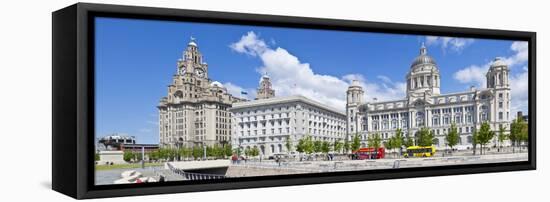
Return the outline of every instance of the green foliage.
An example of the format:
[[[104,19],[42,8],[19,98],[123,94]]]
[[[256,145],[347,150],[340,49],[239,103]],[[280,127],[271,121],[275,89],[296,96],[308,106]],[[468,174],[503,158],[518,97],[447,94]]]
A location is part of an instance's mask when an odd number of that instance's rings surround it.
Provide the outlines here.
[[[286,138],[285,142],[285,146],[287,150],[287,152],[293,151],[292,150],[292,146],[291,135],[290,135]]]
[[[203,147],[197,146],[192,148],[192,155],[195,160],[202,158],[204,154],[204,150]]]
[[[389,151],[395,148],[394,145],[395,144],[392,139],[393,138],[389,138],[388,140],[383,142],[383,146]]]
[[[330,152],[331,150],[331,146],[330,142],[326,141],[323,141],[322,144],[321,148],[321,152],[325,153],[325,154]]]
[[[479,131],[477,134],[476,139],[477,143],[480,144],[480,154],[483,154],[483,146],[484,146],[490,142],[494,137],[495,135],[494,131],[491,131],[490,126],[487,122],[483,122],[485,123],[482,123]]]
[[[333,148],[335,152],[342,152],[343,147],[344,145],[341,141],[337,140],[336,139],[333,145]]]
[[[315,151],[314,146],[314,144],[311,136],[307,135],[304,138],[304,152],[308,154],[310,154],[314,152]]]
[[[254,157],[259,156],[260,152],[259,148],[258,147],[254,147],[248,151],[248,156],[250,156]]]
[[[435,136],[433,132],[429,129],[425,127],[424,127],[419,131],[417,131],[417,135],[416,136],[417,140],[416,141],[416,145],[421,146],[432,146]]]
[[[95,161],[99,161],[100,160],[100,156],[99,153],[95,153],[95,158],[94,156],[95,160]]]
[[[449,147],[451,147],[451,149],[459,143],[459,139],[460,137],[455,123],[452,123],[448,133],[446,134],[445,139],[446,142]]]
[[[521,118],[523,117],[517,117],[512,123],[510,127],[510,133],[509,138],[512,142],[514,146],[522,145],[520,144],[523,142],[527,142],[528,140],[528,124]]]
[[[317,140],[313,142],[313,149],[315,153],[323,152],[322,151],[322,141],[318,140]]]
[[[310,154],[314,152],[315,150],[313,141],[311,136],[309,135],[307,135],[303,137],[299,140],[299,142],[297,146],[297,151],[301,153],[305,153]]]
[[[133,152],[129,150],[125,150],[123,154],[123,160],[129,162],[133,162],[140,161],[142,160],[142,156],[141,152]]]
[[[180,147],[182,148],[179,148],[177,153],[179,157],[180,160],[184,158],[187,158],[191,156],[192,154],[192,149],[190,148],[184,147]]]
[[[398,128],[394,136],[390,138],[393,150],[394,149],[399,149],[399,154],[400,156],[402,151],[402,147],[405,143],[405,140],[401,128]]]
[[[343,147],[344,153],[346,153],[350,150],[351,146],[348,140],[346,140],[348,139],[344,140],[344,144]]]
[[[130,151],[129,150],[125,150],[123,154],[123,160],[127,162],[131,162],[134,158],[134,154]]]
[[[230,144],[225,144],[223,148],[224,157],[229,156],[231,156],[233,154],[232,145]]]
[[[380,134],[376,133],[369,135],[367,140],[368,142],[368,147],[371,147],[377,149],[381,147],[381,138]]]
[[[408,135],[407,133],[407,137],[406,135],[403,145],[406,147],[414,146],[414,140],[409,133]]]
[[[499,130],[497,138],[499,143],[499,147],[502,146],[503,142],[508,139],[508,137],[505,133],[506,128],[502,125],[500,125],[499,128]]]
[[[356,133],[353,138],[352,142],[350,146],[352,151],[355,151],[359,149],[360,147],[360,138],[358,133]]]

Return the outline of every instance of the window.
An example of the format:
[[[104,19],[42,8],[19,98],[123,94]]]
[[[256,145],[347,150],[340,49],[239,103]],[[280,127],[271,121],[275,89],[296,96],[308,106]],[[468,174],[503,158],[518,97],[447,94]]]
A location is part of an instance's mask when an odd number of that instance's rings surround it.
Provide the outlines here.
[[[503,120],[503,112],[499,112],[499,120]]]
[[[431,123],[435,126],[438,126],[439,124],[439,117],[435,116],[432,121],[434,123]]]
[[[498,106],[500,106],[498,107],[502,109],[503,107],[503,102],[501,102],[503,101],[499,102]]]

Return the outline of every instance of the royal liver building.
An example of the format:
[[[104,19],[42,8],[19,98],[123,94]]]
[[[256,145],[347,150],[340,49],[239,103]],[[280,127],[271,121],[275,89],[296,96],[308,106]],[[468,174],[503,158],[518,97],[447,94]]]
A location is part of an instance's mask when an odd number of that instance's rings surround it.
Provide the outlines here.
[[[230,143],[231,139],[231,114],[227,109],[231,107],[232,103],[243,100],[232,96],[222,84],[216,81],[212,81],[208,76],[208,67],[207,63],[203,62],[203,58],[193,37],[183,54],[182,59],[178,60],[176,72],[173,76],[172,81],[168,86],[168,93],[166,97],[162,97],[158,106],[159,112],[159,126],[160,146],[180,147],[185,146],[189,147],[205,145],[222,144]]]
[[[459,145],[464,148],[472,145],[472,132],[475,128],[479,129],[481,123],[488,122],[494,130],[498,130],[500,125],[504,126],[508,131],[511,120],[510,113],[510,100],[509,69],[505,62],[499,58],[494,59],[486,75],[487,89],[476,89],[472,87],[469,91],[444,94],[440,94],[440,74],[435,60],[427,54],[426,46],[422,45],[419,56],[414,59],[406,78],[407,83],[406,98],[398,100],[365,102],[362,99],[365,92],[356,80],[347,90],[347,103],[346,107],[347,119],[347,134],[359,134],[362,140],[362,146],[365,146],[368,134],[379,133],[384,140],[395,134],[396,129],[401,128],[405,134],[413,135],[424,126],[430,129],[436,134],[435,147],[445,147],[445,135],[450,128],[452,123],[456,124],[460,136]]]

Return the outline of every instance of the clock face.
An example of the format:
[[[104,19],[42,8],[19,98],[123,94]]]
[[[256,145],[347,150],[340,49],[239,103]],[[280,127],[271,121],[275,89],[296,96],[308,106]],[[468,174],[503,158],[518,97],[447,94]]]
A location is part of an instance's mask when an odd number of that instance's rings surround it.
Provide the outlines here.
[[[182,75],[186,73],[186,68],[184,67],[183,66],[180,70],[180,74]]]
[[[204,71],[201,69],[195,69],[195,74],[200,77],[204,77]]]

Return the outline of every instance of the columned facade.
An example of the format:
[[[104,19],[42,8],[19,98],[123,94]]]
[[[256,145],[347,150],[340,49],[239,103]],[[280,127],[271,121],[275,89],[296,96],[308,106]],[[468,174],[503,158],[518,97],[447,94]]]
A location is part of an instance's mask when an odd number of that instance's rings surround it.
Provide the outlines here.
[[[474,130],[479,130],[481,123],[488,122],[493,130],[497,132],[500,126],[504,126],[508,134],[512,117],[510,117],[510,104],[509,68],[501,58],[496,58],[492,63],[486,75],[487,79],[487,88],[481,89],[471,88],[467,91],[444,94],[440,94],[440,75],[435,60],[428,55],[426,47],[422,45],[419,56],[413,60],[410,70],[406,75],[407,87],[406,98],[397,100],[365,102],[356,103],[352,102],[355,94],[350,92],[363,92],[362,87],[352,83],[348,90],[347,121],[347,134],[353,134],[356,127],[359,131],[363,147],[367,144],[368,135],[378,133],[385,140],[395,135],[395,131],[400,128],[406,136],[414,137],[415,133],[424,127],[431,129],[435,135],[434,146],[441,148],[445,147],[445,136],[449,131],[452,123],[456,124],[460,137],[458,148],[472,148],[472,134]],[[492,142],[496,144],[496,138]]]
[[[270,156],[277,153],[284,153],[295,151],[299,140],[306,135],[310,135],[314,141],[318,140],[332,142],[344,140],[345,134],[346,117],[344,113],[332,108],[302,96],[288,96],[286,97],[277,97],[266,99],[262,99],[245,102],[235,103],[229,111],[233,113],[232,122],[232,127],[233,139],[232,146],[243,151],[247,149],[258,148],[261,156]],[[286,147],[287,140],[292,145],[290,151]]]

